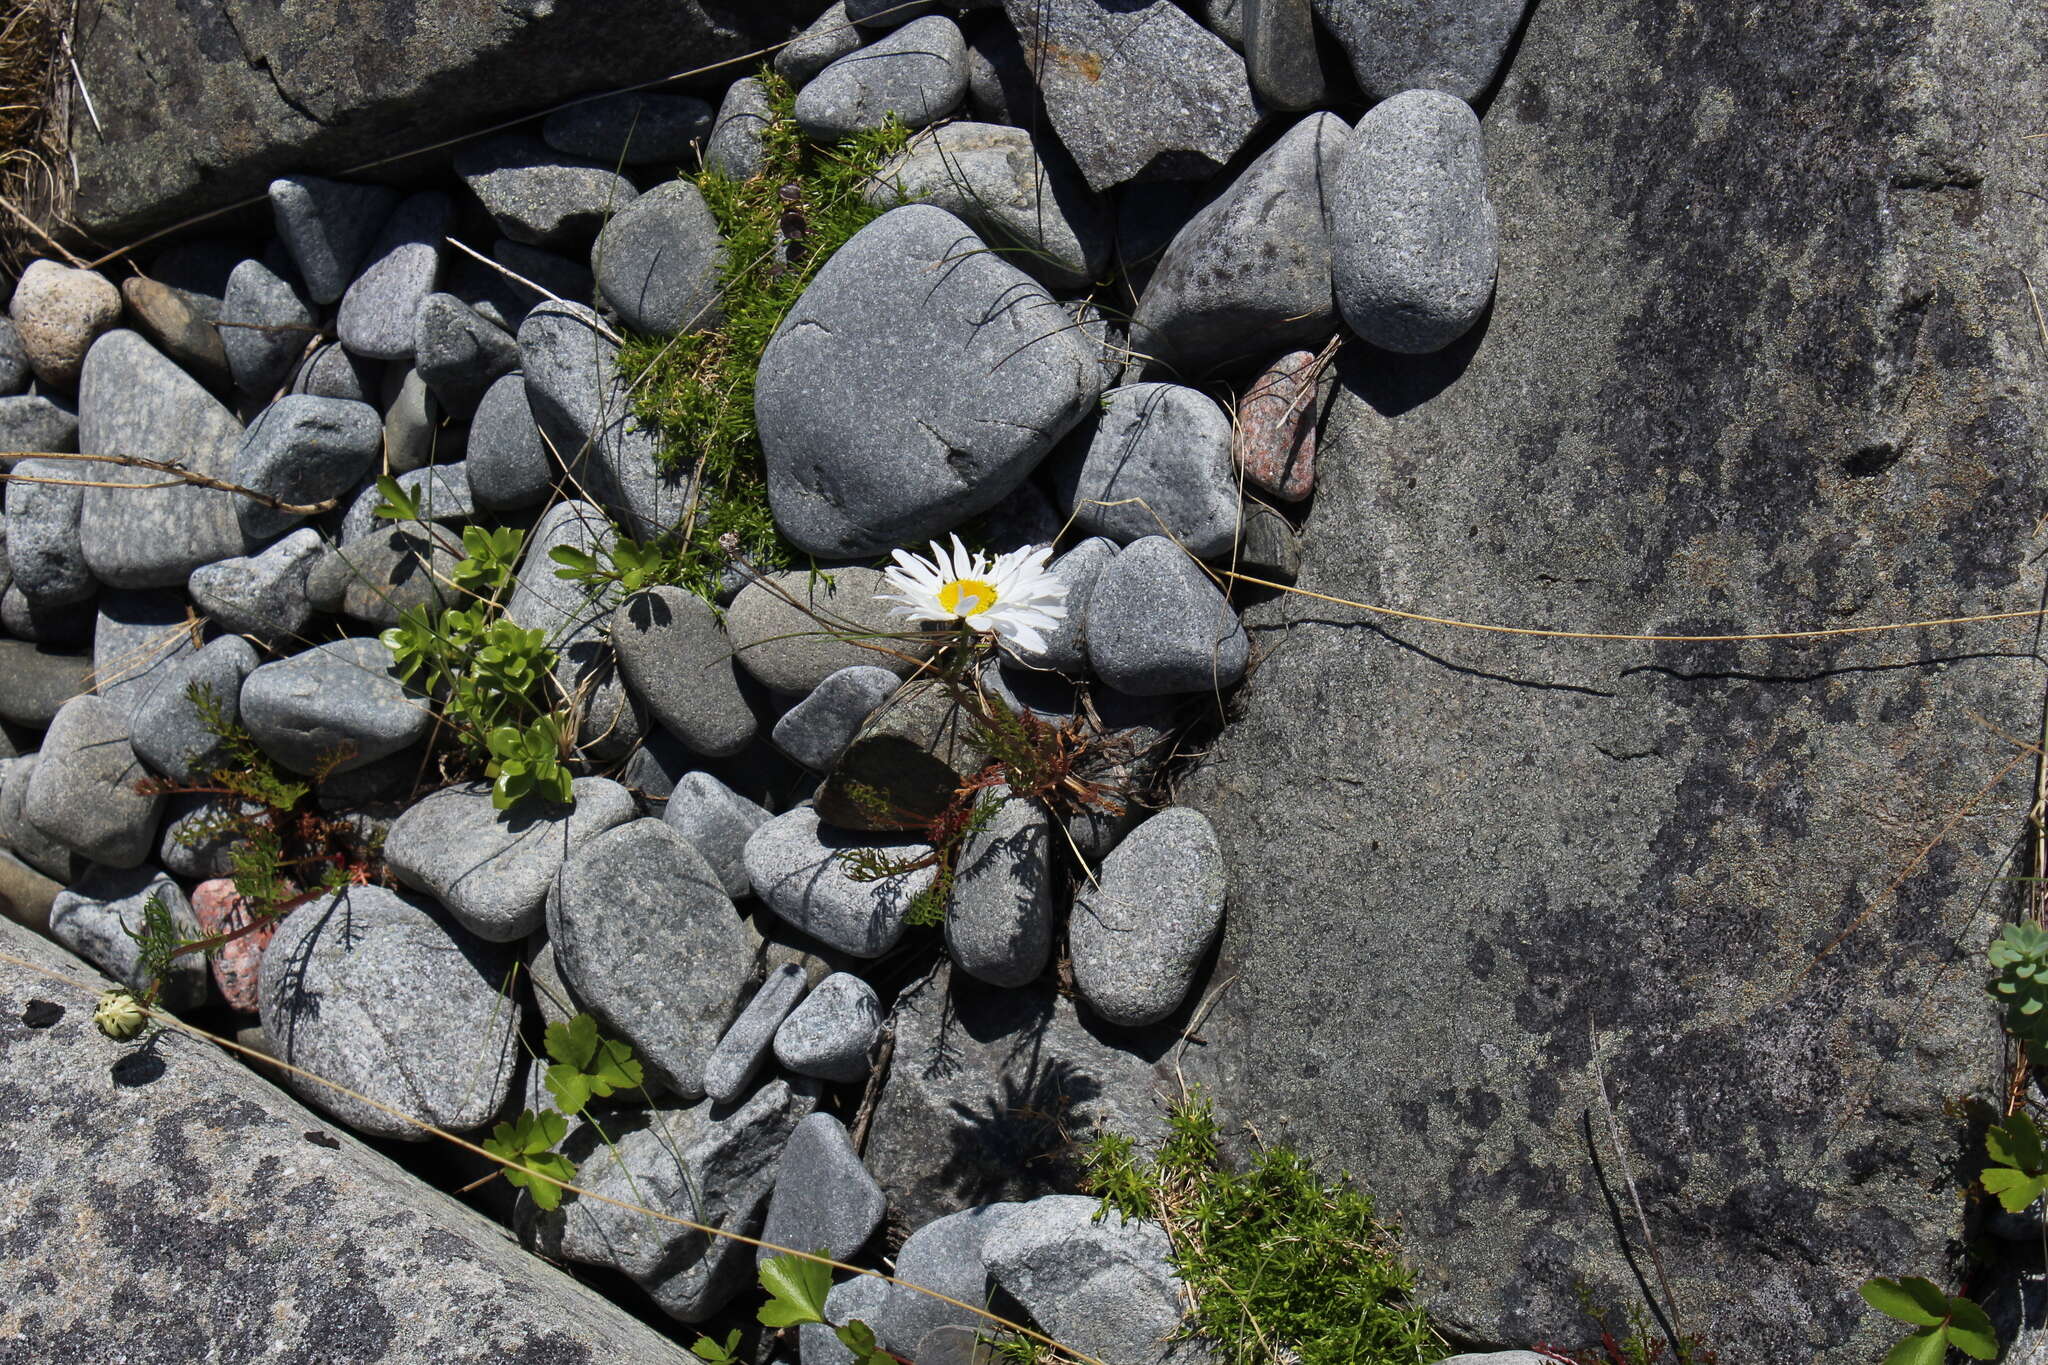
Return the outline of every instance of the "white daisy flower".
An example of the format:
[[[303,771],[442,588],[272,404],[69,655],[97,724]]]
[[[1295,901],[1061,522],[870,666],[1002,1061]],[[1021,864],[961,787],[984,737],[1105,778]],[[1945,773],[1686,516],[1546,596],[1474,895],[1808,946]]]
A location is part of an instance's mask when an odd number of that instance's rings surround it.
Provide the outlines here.
[[[1053,550],[1048,546],[1009,552],[993,558],[968,551],[955,533],[950,551],[931,541],[932,558],[928,560],[898,548],[893,555],[897,566],[883,570],[886,581],[896,592],[877,594],[879,599],[897,604],[892,610],[914,621],[959,622],[975,632],[993,632],[1019,652],[1041,653],[1047,645],[1042,631],[1054,628],[1065,616],[1066,584],[1044,570]]]

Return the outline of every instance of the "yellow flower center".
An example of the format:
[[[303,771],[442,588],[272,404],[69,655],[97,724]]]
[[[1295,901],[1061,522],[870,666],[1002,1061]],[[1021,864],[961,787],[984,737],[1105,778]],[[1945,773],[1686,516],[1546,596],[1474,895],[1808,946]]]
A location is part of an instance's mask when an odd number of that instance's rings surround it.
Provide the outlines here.
[[[938,595],[939,604],[944,610],[962,618],[967,618],[985,611],[994,606],[998,596],[993,585],[981,580],[962,578],[947,583],[940,588]]]

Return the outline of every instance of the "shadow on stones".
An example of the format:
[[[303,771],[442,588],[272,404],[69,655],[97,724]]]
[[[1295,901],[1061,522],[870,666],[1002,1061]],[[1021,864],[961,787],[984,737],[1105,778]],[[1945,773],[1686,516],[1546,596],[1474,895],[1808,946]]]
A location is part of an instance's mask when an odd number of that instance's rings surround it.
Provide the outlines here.
[[[1355,338],[1348,340],[1338,351],[1336,362],[1340,384],[1385,418],[1395,418],[1437,397],[1458,380],[1470,366],[1490,328],[1496,302],[1492,297],[1472,329],[1443,350],[1425,355],[1410,355],[1387,351]]]
[[[165,1074],[167,1066],[157,1051],[158,1043],[163,1035],[158,1032],[139,1048],[126,1054],[116,1061],[110,1069],[110,1077],[115,1085],[126,1088],[134,1088],[150,1084]]]

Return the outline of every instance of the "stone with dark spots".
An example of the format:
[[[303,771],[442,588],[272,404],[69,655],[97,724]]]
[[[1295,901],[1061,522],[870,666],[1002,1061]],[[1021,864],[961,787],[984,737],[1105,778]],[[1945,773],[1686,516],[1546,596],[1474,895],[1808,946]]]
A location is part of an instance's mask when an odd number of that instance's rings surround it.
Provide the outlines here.
[[[83,857],[110,868],[133,868],[142,863],[153,849],[156,828],[164,800],[162,794],[144,794],[135,788],[147,775],[131,745],[127,714],[116,703],[91,695],[70,699],[52,720],[22,799],[22,814],[37,830]]]
[[[220,315],[220,340],[235,386],[250,397],[267,398],[290,376],[293,366],[317,331],[318,315],[296,275],[285,262],[268,257],[241,261],[230,276]]]
[[[1347,54],[1357,81],[1369,100],[1376,102],[1411,89],[1435,89],[1475,104],[1493,84],[1531,0],[1314,0],[1314,11]]]
[[[168,778],[183,782],[209,782],[215,769],[231,765],[229,750],[215,722],[237,725],[241,684],[259,662],[256,650],[241,636],[223,635],[192,653],[180,655],[166,666],[164,680],[133,708],[132,727],[136,754],[153,769]],[[207,698],[207,710],[196,698]]]
[[[358,356],[383,360],[410,360],[415,353],[417,316],[424,299],[436,288],[444,253],[443,237],[453,225],[454,207],[448,194],[426,190],[402,200],[384,225],[362,270],[349,285],[336,312],[336,330],[342,345]]]
[[[1612,1311],[1640,1298],[1588,1148],[1619,1181],[1598,1089],[1603,1074],[1653,1234],[1690,1330],[1728,1359],[1869,1362],[1895,1337],[1855,1292],[1876,1263],[1950,1275],[1966,1219],[1952,1172],[1982,1146],[1951,1107],[1959,1097],[2003,1095],[1997,1017],[1975,970],[2034,788],[2006,740],[2040,725],[2033,621],[1810,640],[1662,645],[1502,637],[1372,618],[1328,603],[1281,596],[1248,611],[1265,659],[1212,756],[1179,791],[1213,817],[1237,886],[1196,1066],[1213,1064],[1228,1117],[1358,1174],[1395,1219],[1433,1317],[1473,1343],[1596,1347],[1574,1285]],[[2039,339],[2015,262],[2031,259],[2039,205],[1998,187],[2048,182],[2048,142],[2014,142],[2010,109],[2043,98],[2048,42],[2033,14],[1985,11],[1953,24],[1920,7],[1835,2],[1800,11],[1704,9],[1686,26],[1635,0],[1539,4],[1487,119],[1489,190],[1504,226],[1499,290],[1482,327],[1433,359],[1350,353],[1323,439],[1299,582],[1314,591],[1465,620],[1590,632],[1739,633],[1949,617],[2038,605],[2043,419],[2013,396],[2032,386]]]
[[[454,169],[492,218],[499,231],[516,242],[545,247],[575,246],[594,235],[610,216],[624,209],[638,194],[632,182],[603,164],[557,153],[541,141],[522,133],[505,133],[461,145],[454,153]]]

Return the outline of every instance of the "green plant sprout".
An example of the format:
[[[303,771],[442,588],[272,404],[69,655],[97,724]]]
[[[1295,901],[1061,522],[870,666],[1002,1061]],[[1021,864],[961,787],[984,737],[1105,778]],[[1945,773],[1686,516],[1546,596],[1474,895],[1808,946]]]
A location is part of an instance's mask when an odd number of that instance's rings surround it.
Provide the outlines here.
[[[592,1097],[607,1098],[619,1090],[639,1088],[644,1080],[642,1064],[634,1058],[631,1047],[622,1041],[600,1038],[594,1017],[585,1012],[568,1021],[549,1024],[544,1034],[546,1051],[553,1061],[545,1073],[544,1083],[564,1114],[580,1114]]]
[[[1999,972],[1990,989],[2005,1007],[2004,1025],[2008,1032],[2030,1044],[2048,1046],[2048,932],[2033,922],[2009,924],[1988,949],[1989,962]]]
[[[521,729],[506,724],[491,731],[487,739],[491,760],[485,772],[493,779],[492,802],[495,809],[506,810],[533,794],[559,805],[572,805],[574,797],[571,775],[563,762],[563,734],[554,717],[545,714]]]
[[[1990,1126],[1985,1137],[1986,1150],[1992,1164],[1981,1173],[1980,1182],[1986,1191],[1996,1197],[2008,1213],[2021,1213],[2048,1192],[2048,1151],[2044,1151],[2041,1133],[2029,1114],[2018,1112],[2009,1117],[2004,1124]]]
[[[510,1164],[503,1171],[508,1183],[526,1189],[538,1208],[551,1211],[560,1205],[564,1192],[554,1181],[568,1182],[575,1178],[577,1167],[570,1159],[552,1149],[567,1135],[567,1118],[553,1109],[537,1112],[526,1108],[515,1120],[496,1123],[491,1136],[481,1143],[486,1151]]]
[[[831,1268],[820,1261],[783,1254],[764,1261],[759,1268],[759,1281],[768,1297],[758,1311],[758,1320],[768,1327],[783,1328],[815,1324],[830,1327],[842,1346],[851,1352],[857,1365],[897,1365],[901,1358],[881,1349],[871,1326],[857,1319],[837,1325],[826,1318],[825,1300],[831,1288]],[[713,1365],[737,1365],[740,1333],[735,1329],[722,1344],[704,1335],[691,1347],[693,1354]]]
[[[1859,1293],[1879,1313],[1918,1329],[1896,1343],[1883,1359],[1883,1365],[1940,1365],[1952,1347],[1975,1359],[1992,1360],[1998,1356],[1998,1341],[1985,1311],[1965,1297],[1948,1295],[1927,1279],[1910,1277],[1872,1277],[1861,1286]]]

